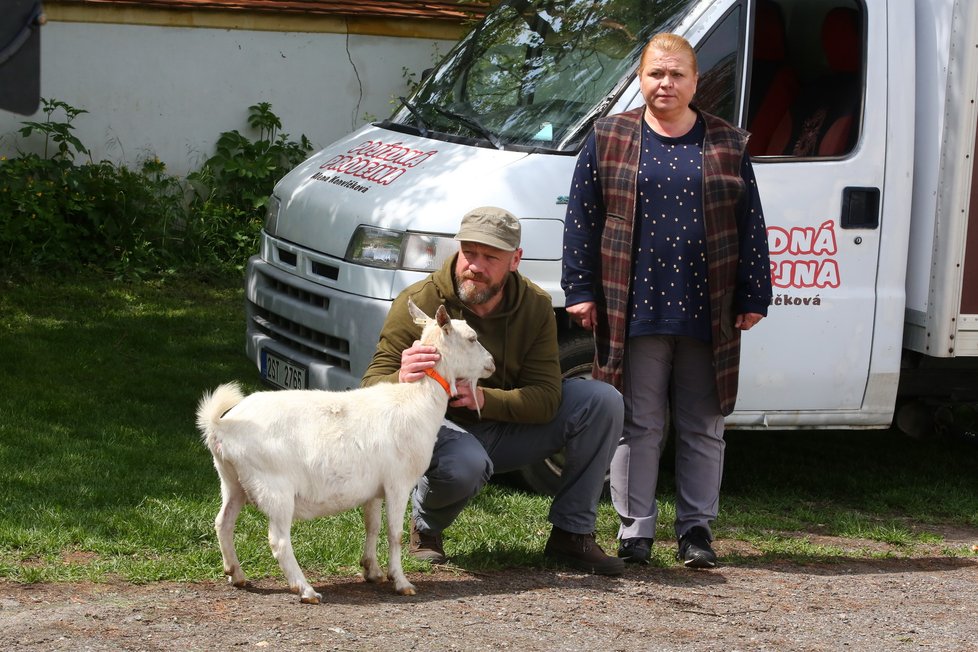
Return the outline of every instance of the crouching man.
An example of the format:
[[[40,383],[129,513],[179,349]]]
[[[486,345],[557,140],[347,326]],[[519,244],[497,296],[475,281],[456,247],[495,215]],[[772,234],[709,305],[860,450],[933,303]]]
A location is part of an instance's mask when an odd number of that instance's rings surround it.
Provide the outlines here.
[[[598,502],[623,423],[622,396],[609,384],[583,379],[561,380],[556,323],[550,296],[517,271],[521,259],[520,224],[516,217],[501,208],[485,207],[466,213],[456,236],[461,250],[439,270],[404,290],[395,300],[385,323],[375,355],[364,376],[363,386],[383,382],[417,382],[438,360],[436,349],[419,344],[420,327],[410,319],[406,304],[409,297],[429,315],[443,302],[452,318],[465,319],[495,360],[497,370],[474,391],[463,382],[450,402],[446,422],[439,432],[430,466],[413,492],[410,553],[416,558],[444,564],[443,533],[495,472],[508,472],[542,460],[562,449],[566,452],[561,485],[554,498],[548,516],[552,526],[544,555],[574,569],[605,575],[620,575],[625,565],[621,559],[606,555],[594,538]]]

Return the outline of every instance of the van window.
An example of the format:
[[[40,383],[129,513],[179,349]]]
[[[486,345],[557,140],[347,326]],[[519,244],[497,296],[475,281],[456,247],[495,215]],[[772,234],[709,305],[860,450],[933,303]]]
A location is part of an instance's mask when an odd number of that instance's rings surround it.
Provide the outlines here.
[[[416,131],[424,135],[489,147],[526,148],[575,153],[595,118],[602,114],[634,76],[641,50],[654,33],[673,30],[698,0],[506,0],[469,34],[448,55],[386,124],[387,128]]]
[[[740,50],[739,43],[741,9],[737,5],[719,24],[697,48],[697,63],[699,71],[699,77],[694,103],[698,108],[723,118],[732,123],[737,122],[735,114],[738,84],[737,54]]]
[[[862,114],[865,60],[864,7],[854,0],[809,0],[805,2],[786,0],[759,0],[755,12],[748,109],[746,127],[752,134],[748,147],[751,155],[804,158],[845,156],[858,142]]]

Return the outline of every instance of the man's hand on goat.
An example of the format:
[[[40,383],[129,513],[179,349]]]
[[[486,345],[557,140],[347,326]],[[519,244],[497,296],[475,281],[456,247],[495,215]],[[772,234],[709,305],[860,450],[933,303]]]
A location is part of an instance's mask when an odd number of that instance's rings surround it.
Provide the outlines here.
[[[475,383],[461,380],[457,382],[456,393],[449,402],[449,407],[464,407],[473,410],[480,411],[484,407],[485,399],[484,394],[481,387],[476,386]]]
[[[412,346],[402,352],[401,361],[398,377],[400,382],[416,382],[424,378],[428,369],[433,368],[440,358],[440,355],[435,347],[422,345],[419,341],[415,341]],[[473,388],[468,381],[458,381],[456,388],[456,392],[449,402],[450,407],[462,407],[479,412],[484,407],[485,397],[480,387]]]
[[[426,370],[434,367],[441,356],[435,347],[422,345],[419,341],[415,341],[412,346],[402,352],[401,361],[401,366],[399,370],[399,382],[416,382],[424,378]]]

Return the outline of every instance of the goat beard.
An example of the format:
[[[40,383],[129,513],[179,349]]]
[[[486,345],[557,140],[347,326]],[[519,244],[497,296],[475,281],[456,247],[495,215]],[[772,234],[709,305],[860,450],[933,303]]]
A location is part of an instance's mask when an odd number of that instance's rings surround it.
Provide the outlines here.
[[[481,409],[479,405],[477,390],[477,378],[472,380],[464,381],[462,382],[468,382],[471,388],[471,392],[474,398],[475,408],[476,413],[477,411],[477,418],[481,421]]]
[[[483,288],[478,287],[475,283],[476,280],[481,280],[474,276],[466,273],[460,278],[456,277],[456,285],[459,298],[463,303],[470,306],[483,304],[489,301],[502,291],[504,283],[491,284]]]

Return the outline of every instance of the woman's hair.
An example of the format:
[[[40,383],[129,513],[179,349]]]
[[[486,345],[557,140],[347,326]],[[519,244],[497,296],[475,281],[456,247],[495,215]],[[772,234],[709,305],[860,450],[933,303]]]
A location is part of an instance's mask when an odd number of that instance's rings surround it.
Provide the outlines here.
[[[671,33],[658,33],[652,37],[643,50],[640,60],[639,67],[639,71],[644,65],[647,57],[652,50],[655,50],[666,53],[685,55],[691,61],[694,73],[698,75],[698,66],[695,52],[687,40],[681,36]]]

